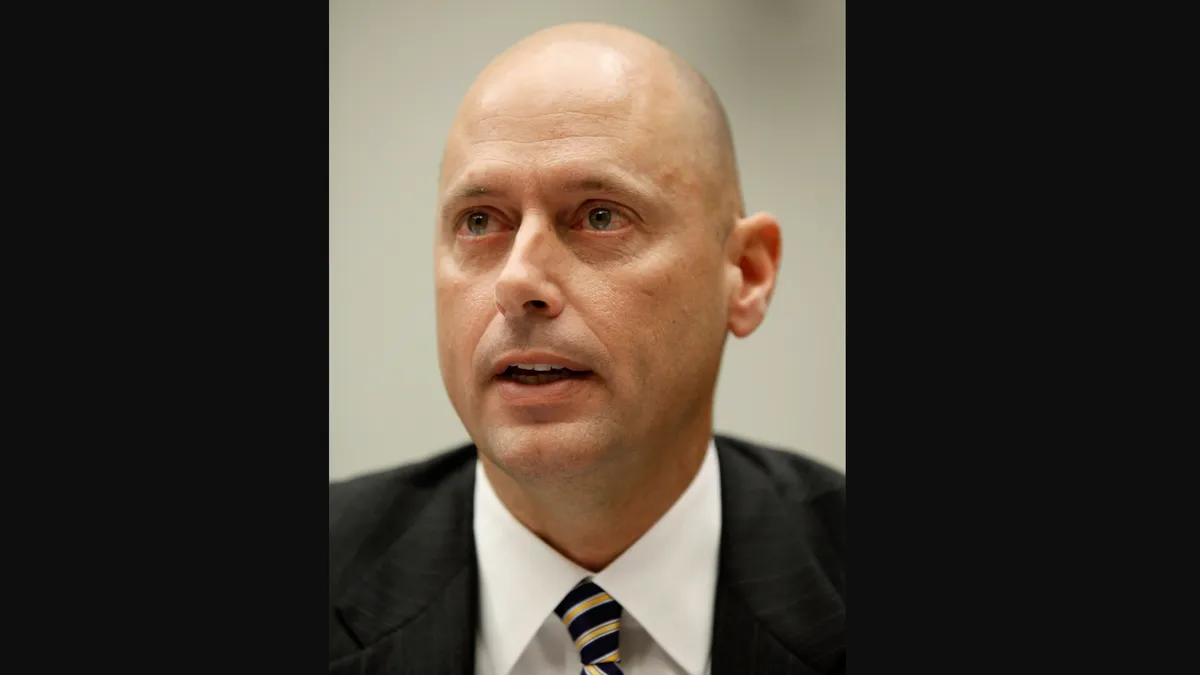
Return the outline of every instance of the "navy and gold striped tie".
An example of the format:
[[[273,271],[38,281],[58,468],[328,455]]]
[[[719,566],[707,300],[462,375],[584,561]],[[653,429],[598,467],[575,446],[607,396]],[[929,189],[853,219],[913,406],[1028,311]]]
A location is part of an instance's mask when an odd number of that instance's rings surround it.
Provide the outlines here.
[[[611,596],[589,580],[585,579],[568,593],[564,599],[555,609],[555,613],[566,626],[580,653],[583,675],[619,675],[623,673],[619,665],[620,657],[618,647],[621,607]]]

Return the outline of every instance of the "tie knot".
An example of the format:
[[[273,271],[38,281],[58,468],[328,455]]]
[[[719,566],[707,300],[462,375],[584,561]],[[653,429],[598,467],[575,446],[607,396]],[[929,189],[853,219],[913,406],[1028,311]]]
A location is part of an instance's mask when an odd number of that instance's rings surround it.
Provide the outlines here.
[[[584,673],[601,673],[614,675],[621,672],[617,664],[620,659],[618,647],[621,607],[610,595],[590,580],[585,579],[570,591],[555,609],[555,613],[563,622],[580,653]]]

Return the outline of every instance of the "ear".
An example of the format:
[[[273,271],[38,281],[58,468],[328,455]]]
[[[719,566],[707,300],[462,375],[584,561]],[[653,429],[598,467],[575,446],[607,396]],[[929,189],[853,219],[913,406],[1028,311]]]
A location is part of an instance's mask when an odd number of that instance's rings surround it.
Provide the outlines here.
[[[737,222],[731,231],[726,246],[728,256],[730,287],[728,318],[728,328],[737,338],[747,337],[762,323],[774,291],[781,258],[781,231],[777,221],[771,214],[757,213]]]

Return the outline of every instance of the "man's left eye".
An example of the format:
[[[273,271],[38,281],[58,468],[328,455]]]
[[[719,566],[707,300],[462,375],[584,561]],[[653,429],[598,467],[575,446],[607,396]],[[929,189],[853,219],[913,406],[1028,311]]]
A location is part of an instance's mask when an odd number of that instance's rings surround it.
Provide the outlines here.
[[[576,228],[600,232],[607,231],[617,231],[626,226],[625,217],[621,212],[607,207],[596,207],[589,210],[585,218]]]
[[[589,211],[588,216],[588,226],[597,230],[609,230],[613,224],[613,214],[608,208],[594,208]]]

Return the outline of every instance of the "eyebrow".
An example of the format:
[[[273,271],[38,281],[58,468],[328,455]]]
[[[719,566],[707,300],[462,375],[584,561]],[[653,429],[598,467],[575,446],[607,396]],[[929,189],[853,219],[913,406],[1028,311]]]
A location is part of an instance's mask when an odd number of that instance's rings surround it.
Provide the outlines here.
[[[648,206],[659,192],[658,188],[652,183],[630,176],[614,174],[592,173],[582,177],[570,179],[559,183],[552,188],[557,192],[570,194],[588,192],[627,196]],[[480,197],[497,197],[506,195],[509,191],[502,187],[496,187],[468,180],[453,187],[446,191],[444,203],[448,205]]]
[[[578,192],[631,193],[637,196],[642,196],[643,188],[636,185],[627,185],[621,180],[614,181],[606,178],[598,177],[587,177],[565,183],[562,187],[563,191],[571,193]]]
[[[466,183],[455,188],[446,195],[446,202],[456,202],[482,196],[492,196],[498,193],[497,191],[484,186],[472,183]]]

